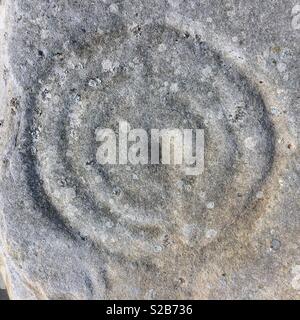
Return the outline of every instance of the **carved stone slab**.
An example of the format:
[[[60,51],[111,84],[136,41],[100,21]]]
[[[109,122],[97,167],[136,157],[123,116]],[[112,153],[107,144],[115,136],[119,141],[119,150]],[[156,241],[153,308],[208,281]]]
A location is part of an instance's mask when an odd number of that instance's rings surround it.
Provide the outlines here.
[[[299,72],[300,6],[293,1],[184,1],[178,0],[146,1],[1,0],[0,5],[0,103],[0,249],[1,269],[11,299],[298,299],[300,289],[299,220],[299,154],[297,136],[299,129]],[[98,127],[115,129],[120,121],[127,121],[134,128],[202,128],[205,133],[204,173],[196,176],[188,176],[176,166],[146,165],[102,165],[97,162],[96,155],[99,144],[94,137]]]

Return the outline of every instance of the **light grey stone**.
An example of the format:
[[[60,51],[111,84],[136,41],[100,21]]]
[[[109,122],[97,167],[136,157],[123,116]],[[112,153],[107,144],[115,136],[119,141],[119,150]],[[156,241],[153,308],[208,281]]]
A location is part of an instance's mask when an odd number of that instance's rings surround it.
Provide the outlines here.
[[[197,1],[148,1],[1,0],[0,5],[0,103],[0,243],[1,269],[11,299],[298,299],[300,290],[299,221],[299,65],[300,15],[299,4],[293,0]],[[205,165],[203,175],[186,177],[176,166],[100,166],[96,160],[97,143],[94,136],[97,128],[115,128],[119,120],[126,120],[135,128],[202,128],[205,133]]]
[[[1,274],[0,276],[0,290],[1,290],[5,289],[5,285],[4,280],[3,281]]]

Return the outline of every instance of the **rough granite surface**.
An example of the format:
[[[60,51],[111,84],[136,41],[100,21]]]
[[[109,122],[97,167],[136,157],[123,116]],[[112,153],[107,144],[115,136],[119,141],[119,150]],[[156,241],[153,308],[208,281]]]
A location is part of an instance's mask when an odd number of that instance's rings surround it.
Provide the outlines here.
[[[299,141],[300,63],[300,2],[296,0],[188,0],[117,0],[0,0],[0,268],[11,299],[299,299],[300,283]],[[202,176],[186,176],[174,166],[119,166],[99,165],[96,160],[97,143],[94,136],[98,127],[113,128],[121,120],[126,120],[135,128],[197,127],[205,130],[205,168]]]

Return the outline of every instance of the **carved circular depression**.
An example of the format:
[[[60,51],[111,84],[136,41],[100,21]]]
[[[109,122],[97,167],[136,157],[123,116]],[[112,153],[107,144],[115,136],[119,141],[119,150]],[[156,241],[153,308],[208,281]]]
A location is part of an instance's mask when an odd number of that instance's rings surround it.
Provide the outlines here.
[[[125,30],[121,28],[100,36],[76,49],[64,59],[57,61],[41,88],[34,123],[37,133],[33,145],[37,157],[39,170],[45,192],[66,223],[79,232],[83,238],[88,238],[96,244],[115,252],[121,252],[127,256],[154,255],[163,250],[172,250],[172,242],[178,251],[179,246],[202,247],[210,242],[242,213],[262,186],[272,162],[273,152],[272,145],[273,131],[260,95],[237,70],[230,66],[204,42],[164,26],[150,25],[137,30]],[[126,121],[134,128],[152,129],[177,128],[204,129],[205,141],[205,161],[204,174],[197,176],[186,176],[182,170],[175,166],[151,165],[136,166],[130,165],[100,165],[96,160],[97,144],[95,134],[96,128],[111,128],[118,132],[118,124],[120,120]]]

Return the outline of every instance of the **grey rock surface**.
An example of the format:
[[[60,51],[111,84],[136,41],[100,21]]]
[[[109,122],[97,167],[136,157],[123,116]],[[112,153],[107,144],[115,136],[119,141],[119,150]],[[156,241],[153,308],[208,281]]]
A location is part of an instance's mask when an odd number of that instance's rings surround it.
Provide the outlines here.
[[[299,230],[299,96],[300,2],[293,0],[222,0],[115,1],[35,0],[1,0],[0,5],[0,157],[0,267],[11,299],[299,299],[300,281]],[[205,168],[202,176],[185,176],[176,166],[119,166],[99,165],[96,160],[97,143],[94,135],[97,127],[114,128],[120,120],[126,120],[135,128],[197,127],[205,130]]]

